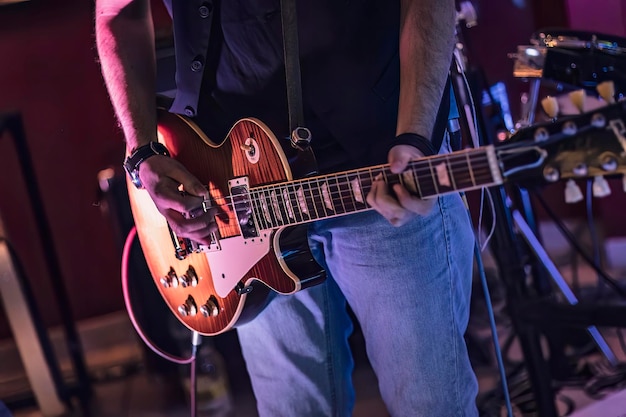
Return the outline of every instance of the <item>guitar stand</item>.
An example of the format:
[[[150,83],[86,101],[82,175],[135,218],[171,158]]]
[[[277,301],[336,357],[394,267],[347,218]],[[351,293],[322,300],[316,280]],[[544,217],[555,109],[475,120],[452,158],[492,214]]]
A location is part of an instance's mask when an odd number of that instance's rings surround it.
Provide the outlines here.
[[[33,320],[38,344],[42,350],[56,392],[60,399],[71,409],[72,405],[70,400],[73,395],[78,397],[81,410],[85,416],[89,416],[88,399],[91,395],[91,382],[87,372],[82,346],[75,326],[68,296],[65,287],[49,224],[46,217],[39,186],[34,175],[35,171],[27,144],[22,120],[20,114],[0,114],[0,139],[5,131],[12,137],[15,147],[22,174],[30,199],[29,207],[33,211],[33,215],[42,247],[46,249],[43,254],[50,278],[53,292],[61,319],[68,351],[75,373],[76,382],[70,386],[63,380],[59,365],[54,353],[30,288],[26,280],[18,276],[29,312]]]
[[[539,417],[558,417],[555,401],[555,394],[552,384],[553,377],[552,370],[559,366],[567,366],[563,353],[563,342],[558,335],[563,328],[578,329],[585,328],[599,350],[613,367],[618,364],[617,358],[595,326],[626,327],[626,305],[602,305],[579,302],[540,243],[522,212],[511,207],[511,201],[502,187],[492,189],[494,205],[494,213],[498,221],[490,246],[492,250],[506,290],[506,307],[511,319],[514,334],[519,340],[528,374]],[[568,303],[557,302],[551,295],[549,282],[543,282],[546,271],[555,286],[561,293]],[[542,335],[550,346],[550,361],[546,360],[541,344]],[[530,277],[534,288],[528,287]]]
[[[567,301],[569,305],[574,305],[578,304],[578,299],[569,287],[556,267],[519,211],[515,210],[512,213],[514,222],[520,234],[524,239],[534,254],[546,269],[551,278]],[[616,366],[618,363],[617,358],[600,333],[595,325],[587,326],[587,331],[598,348],[603,354],[612,366]]]

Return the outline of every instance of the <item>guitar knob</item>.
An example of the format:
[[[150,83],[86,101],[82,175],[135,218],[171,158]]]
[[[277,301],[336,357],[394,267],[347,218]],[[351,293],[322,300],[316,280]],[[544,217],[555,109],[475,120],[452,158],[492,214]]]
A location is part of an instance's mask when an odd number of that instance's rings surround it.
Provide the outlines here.
[[[615,86],[613,81],[606,81],[601,83],[596,86],[596,90],[603,100],[609,104],[615,103]]]
[[[184,288],[190,286],[195,288],[198,284],[198,278],[194,268],[191,265],[186,272],[186,273],[181,276],[180,279],[181,286]]]
[[[534,133],[534,138],[535,142],[540,142],[544,141],[548,139],[550,135],[547,129],[543,128],[538,128]]]
[[[622,178],[622,182],[623,190],[626,194],[626,175],[623,175]]]
[[[543,173],[545,180],[549,182],[555,182],[559,180],[560,179],[560,175],[559,171],[555,168],[550,166],[546,166]]]
[[[200,309],[201,314],[205,317],[214,317],[218,315],[220,310],[216,298],[213,296],[211,296],[204,305],[201,306]]]
[[[576,203],[583,199],[583,195],[581,190],[574,180],[571,179],[567,181],[565,189],[565,202],[569,204]]]
[[[179,283],[178,277],[177,276],[173,268],[170,268],[169,272],[164,276],[160,279],[160,282],[164,288],[177,288]]]
[[[547,96],[541,101],[541,105],[544,111],[551,119],[555,119],[558,115],[559,111],[559,106],[558,102],[556,98],[551,96]]]
[[[185,274],[184,274],[179,278],[180,284],[183,288],[190,287],[196,287],[198,283],[198,280],[196,275],[194,274],[190,274],[189,271]]]
[[[588,172],[588,168],[586,164],[584,163],[578,163],[572,170],[573,174],[580,177],[587,176]]]
[[[184,317],[193,316],[197,315],[197,308],[195,302],[191,296],[189,296],[185,302],[185,303],[179,306],[178,309],[179,314]]]
[[[592,188],[593,193],[594,197],[602,198],[607,196],[611,194],[610,188],[605,178],[601,176],[594,177],[594,182]]]
[[[586,93],[585,90],[581,89],[569,93],[569,97],[571,101],[574,105],[581,113],[585,112],[584,108],[585,108]]]
[[[568,121],[564,123],[563,124],[562,129],[562,133],[566,135],[571,136],[575,135],[577,132],[577,128],[576,124],[572,121]]]
[[[611,155],[606,155],[608,156],[603,157],[601,161],[601,165],[602,169],[608,172],[611,172],[617,170],[618,166],[618,161],[615,156]]]
[[[591,121],[591,125],[597,128],[604,128],[606,125],[606,118],[601,113],[597,113],[592,116]]]

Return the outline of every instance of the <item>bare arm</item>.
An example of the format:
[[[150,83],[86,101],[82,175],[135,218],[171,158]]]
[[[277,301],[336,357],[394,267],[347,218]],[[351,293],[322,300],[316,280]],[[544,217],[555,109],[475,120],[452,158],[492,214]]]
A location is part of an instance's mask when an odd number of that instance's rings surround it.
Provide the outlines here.
[[[149,0],[96,0],[96,33],[97,49],[100,57],[103,76],[116,114],[123,130],[129,152],[157,138],[156,101],[156,64],[153,26]],[[168,221],[171,227],[181,236],[191,238],[200,242],[206,242],[211,231],[215,230],[214,211],[209,211],[206,215],[187,220],[183,214],[200,206],[207,192],[202,183],[178,162],[174,159],[158,155],[145,160],[139,167],[139,175],[144,186],[160,212]],[[181,195],[179,190],[181,186],[189,194]]]
[[[431,137],[449,69],[454,45],[455,19],[456,13],[454,0],[401,0],[400,33],[399,45],[400,57],[400,93],[396,134],[415,133],[426,138]],[[434,200],[421,200],[410,195],[406,189],[397,183],[394,188],[395,197],[391,195],[385,183],[381,180],[375,181],[367,198],[368,203],[386,218],[395,226],[400,226],[406,223],[417,214],[424,215],[428,214],[434,205]],[[409,161],[423,157],[422,153],[411,145],[396,145],[390,151],[388,157],[392,172],[399,173],[405,170]]]
[[[419,134],[427,138],[431,137],[434,124],[450,66],[454,42],[456,12],[453,0],[401,0],[400,47],[400,89],[399,112],[397,127],[397,134],[409,132]]]
[[[96,34],[97,48],[102,66],[102,72],[117,116],[125,135],[128,149],[132,150],[156,138],[155,91],[156,66],[155,61],[154,32],[152,24],[149,0],[96,0]]]

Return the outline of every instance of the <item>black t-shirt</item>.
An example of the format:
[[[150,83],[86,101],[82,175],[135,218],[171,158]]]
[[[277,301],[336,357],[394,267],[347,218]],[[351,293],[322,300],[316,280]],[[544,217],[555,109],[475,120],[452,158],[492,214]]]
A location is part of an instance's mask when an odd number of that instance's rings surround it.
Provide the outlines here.
[[[322,172],[326,172],[386,161],[386,143],[395,135],[399,84],[398,38],[399,34],[399,2],[391,0],[297,0],[301,71],[305,120],[313,135],[312,145]],[[279,0],[229,0],[223,1],[173,0],[168,6],[173,16],[177,62],[177,94],[172,111],[193,116],[206,133],[217,141],[221,140],[235,121],[242,117],[257,117],[266,123],[279,138],[289,136]]]

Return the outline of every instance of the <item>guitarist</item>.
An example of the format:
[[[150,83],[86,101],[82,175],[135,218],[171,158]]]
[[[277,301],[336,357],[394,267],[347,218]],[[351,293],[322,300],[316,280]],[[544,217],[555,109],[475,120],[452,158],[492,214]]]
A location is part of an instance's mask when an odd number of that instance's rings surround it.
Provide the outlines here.
[[[314,222],[309,229],[309,243],[316,258],[329,274],[326,282],[290,296],[277,296],[257,318],[237,329],[261,417],[351,416],[355,398],[351,380],[353,363],[347,339],[353,327],[345,307],[348,302],[363,329],[369,358],[378,378],[381,394],[390,414],[396,417],[425,416],[430,417],[477,416],[475,401],[477,383],[469,361],[463,337],[468,320],[472,263],[473,235],[468,217],[458,194],[421,201],[399,185],[390,188],[381,180],[376,180],[365,201],[376,210]],[[413,159],[439,152],[444,133],[435,122],[442,102],[453,49],[456,13],[453,0],[298,0],[300,57],[305,120],[313,135],[312,145],[321,174],[388,161],[397,174]],[[253,116],[265,122],[274,132],[288,132],[279,0],[172,0],[166,4],[173,18],[177,62],[177,93],[170,110],[191,117],[217,143],[237,118]],[[105,80],[131,154],[156,139],[155,88],[155,47],[149,0],[96,0],[96,37]],[[137,168],[140,181],[177,234],[204,243],[215,227],[213,210],[191,220],[184,215],[199,206],[207,190],[182,164],[162,154],[145,159]],[[178,192],[181,183],[188,195]]]

